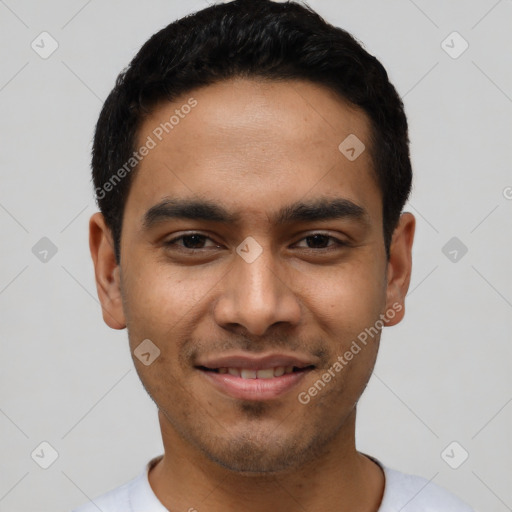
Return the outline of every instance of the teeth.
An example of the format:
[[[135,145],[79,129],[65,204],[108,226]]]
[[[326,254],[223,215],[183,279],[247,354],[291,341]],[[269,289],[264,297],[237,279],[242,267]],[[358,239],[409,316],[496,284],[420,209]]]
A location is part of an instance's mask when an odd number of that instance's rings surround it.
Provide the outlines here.
[[[284,367],[281,366],[281,367],[274,368],[274,376],[277,377],[283,375],[285,370]]]
[[[218,374],[228,374],[246,379],[270,379],[274,377],[279,377],[286,373],[286,374],[293,373],[293,366],[288,366],[286,367],[281,366],[277,367],[257,370],[246,369],[230,368],[222,367],[224,368],[218,368]]]
[[[274,377],[274,370],[272,369],[264,369],[262,370],[258,370],[257,373],[257,378],[260,379],[269,379]]]

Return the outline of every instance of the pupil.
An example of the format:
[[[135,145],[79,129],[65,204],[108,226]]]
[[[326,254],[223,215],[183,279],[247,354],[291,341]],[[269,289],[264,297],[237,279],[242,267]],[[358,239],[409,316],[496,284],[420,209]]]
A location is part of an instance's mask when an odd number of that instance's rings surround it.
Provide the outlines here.
[[[198,248],[193,245],[195,245],[200,244],[203,238],[205,237],[202,235],[190,235],[183,237],[183,244],[188,248],[193,248],[191,249]],[[192,242],[192,244],[186,242],[192,240],[190,239],[195,239],[196,243]]]
[[[325,235],[313,235],[305,238],[308,240],[308,246],[310,240],[314,240],[318,242],[318,240],[326,242],[328,241],[328,237]],[[321,243],[322,247],[324,247],[327,245]]]

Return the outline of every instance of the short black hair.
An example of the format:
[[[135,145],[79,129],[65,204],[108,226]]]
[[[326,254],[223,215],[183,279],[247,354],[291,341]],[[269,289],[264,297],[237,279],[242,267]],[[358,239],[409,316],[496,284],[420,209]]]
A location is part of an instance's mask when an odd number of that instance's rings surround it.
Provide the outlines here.
[[[382,195],[384,242],[388,259],[392,235],[411,189],[412,173],[409,151],[408,125],[402,101],[381,63],[366,51],[356,39],[346,31],[330,24],[308,6],[294,1],[279,3],[268,0],[236,0],[229,3],[213,5],[173,22],[153,35],[142,47],[126,69],[119,74],[114,87],[105,101],[96,126],[92,152],[92,173],[97,203],[112,234],[116,259],[120,263],[120,245],[124,208],[137,163],[133,156],[136,149],[138,130],[142,121],[157,105],[200,87],[237,77],[276,80],[305,80],[328,87],[343,99],[363,110],[371,120],[370,149],[374,173]]]

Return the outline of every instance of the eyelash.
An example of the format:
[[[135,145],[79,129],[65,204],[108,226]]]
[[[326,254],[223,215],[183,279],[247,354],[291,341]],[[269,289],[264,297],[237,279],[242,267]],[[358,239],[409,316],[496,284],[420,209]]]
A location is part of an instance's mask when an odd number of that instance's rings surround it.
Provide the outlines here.
[[[198,236],[205,240],[213,240],[208,236],[198,232],[194,232],[176,237],[168,241],[164,242],[164,246],[171,248],[177,248],[177,250],[193,254],[207,249],[208,248],[190,249],[182,246],[178,246],[176,242],[185,238],[196,236]],[[299,242],[317,236],[321,236],[326,238],[335,242],[333,245],[323,248],[301,248],[312,251],[321,251],[326,252],[339,249],[348,246],[349,244],[330,235],[320,232],[314,232],[299,240]]]

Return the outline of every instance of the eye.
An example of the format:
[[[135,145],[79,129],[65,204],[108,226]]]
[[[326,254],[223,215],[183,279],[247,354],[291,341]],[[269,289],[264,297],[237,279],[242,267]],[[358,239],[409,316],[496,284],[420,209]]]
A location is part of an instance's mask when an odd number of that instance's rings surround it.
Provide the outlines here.
[[[299,242],[306,241],[308,247],[304,247],[307,249],[328,250],[338,249],[337,248],[348,245],[347,243],[334,237],[324,233],[313,233],[304,238]],[[333,241],[333,244],[327,245],[329,241]],[[311,248],[311,245],[316,246]]]
[[[188,251],[200,250],[204,248],[203,246],[206,240],[209,240],[213,242],[213,240],[205,235],[198,233],[191,233],[186,235],[182,235],[165,242],[164,241],[164,245],[168,247],[175,247],[179,250],[190,250]],[[219,248],[220,246],[214,243],[213,248]],[[183,244],[176,243],[182,240]]]
[[[164,246],[177,250],[192,253],[195,251],[199,251],[210,248],[219,249],[220,245],[216,243],[209,237],[203,234],[194,232],[185,235],[181,235],[170,240],[164,242]],[[306,242],[307,246],[298,248],[318,251],[326,251],[335,250],[348,244],[330,235],[323,233],[313,233],[300,240],[296,245],[302,242]],[[212,242],[209,247],[204,245],[208,241]]]

